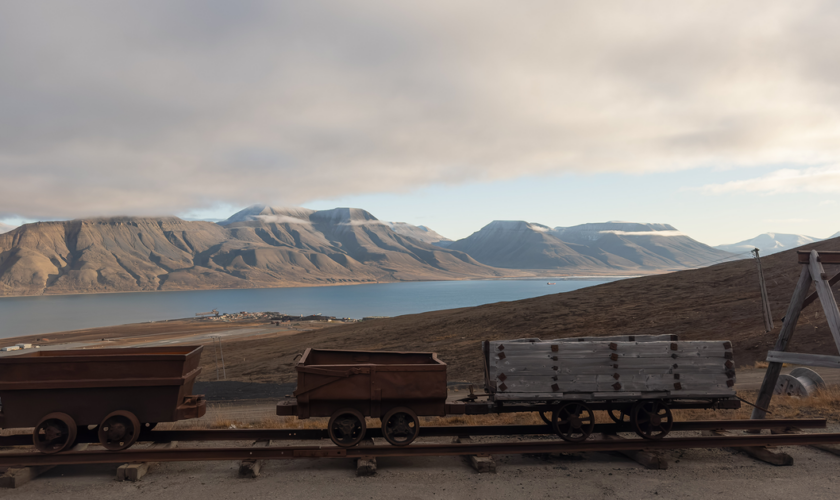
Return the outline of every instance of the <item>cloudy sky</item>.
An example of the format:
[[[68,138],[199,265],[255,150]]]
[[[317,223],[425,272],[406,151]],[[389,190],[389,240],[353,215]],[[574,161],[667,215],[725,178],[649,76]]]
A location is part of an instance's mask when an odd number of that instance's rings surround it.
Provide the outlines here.
[[[770,230],[826,237],[840,230],[835,214],[840,208],[840,36],[840,3],[827,1],[493,1],[176,1],[12,1],[0,5],[0,221],[15,225],[27,221],[118,214],[222,218],[253,203],[316,208],[356,205],[381,218],[426,225],[451,238],[464,237],[494,219],[522,219],[554,226],[612,220],[668,223],[708,244],[732,243]]]

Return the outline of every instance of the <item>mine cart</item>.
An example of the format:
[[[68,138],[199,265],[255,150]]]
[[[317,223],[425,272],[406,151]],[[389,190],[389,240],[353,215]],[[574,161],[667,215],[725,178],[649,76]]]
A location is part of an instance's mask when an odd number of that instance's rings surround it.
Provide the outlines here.
[[[0,359],[0,428],[34,427],[33,438],[35,447],[44,453],[54,453],[73,447],[79,426],[98,425],[99,442],[108,450],[123,450],[134,444],[142,430],[151,428],[159,422],[167,422],[200,417],[206,410],[203,396],[192,395],[194,382],[202,369],[198,367],[202,347],[198,346],[39,351]]]
[[[561,438],[571,441],[583,441],[591,434],[595,422],[593,410],[606,410],[616,423],[629,422],[637,433],[644,438],[657,439],[666,436],[673,424],[672,408],[737,408],[741,405],[734,392],[735,375],[731,342],[725,341],[678,341],[677,336],[652,336],[599,337],[549,340],[531,339],[488,341],[483,342],[485,368],[485,387],[497,411],[522,411],[527,408],[539,411],[543,419]]]
[[[298,382],[294,397],[277,404],[277,414],[305,419],[312,417],[329,417],[328,430],[331,439],[340,446],[347,447],[357,444],[366,435],[365,417],[381,418],[383,436],[393,445],[407,445],[417,437],[419,430],[419,416],[444,416],[447,393],[446,380],[446,364],[440,361],[434,353],[410,352],[375,352],[307,349],[297,365]]]

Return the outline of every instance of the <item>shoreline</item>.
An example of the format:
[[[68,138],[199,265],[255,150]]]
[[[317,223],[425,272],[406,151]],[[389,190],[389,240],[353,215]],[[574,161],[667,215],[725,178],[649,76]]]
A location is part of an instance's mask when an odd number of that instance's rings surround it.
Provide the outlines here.
[[[567,280],[573,279],[586,280],[609,279],[626,279],[665,274],[676,272],[678,270],[667,270],[647,273],[617,274],[600,275],[591,273],[578,275],[574,274],[567,274],[551,276],[547,275],[531,275],[496,277],[437,279],[430,279],[360,282],[323,283],[298,283],[285,286],[265,286],[226,288],[222,287],[216,288],[192,288],[169,290],[137,290],[82,292],[28,294],[19,295],[0,295],[0,300],[15,298],[58,297],[104,295],[138,293],[158,293],[246,290],[284,289],[295,288],[308,288],[363,285],[374,285],[404,283],[444,282],[457,281],[495,281],[538,280],[548,279]]]

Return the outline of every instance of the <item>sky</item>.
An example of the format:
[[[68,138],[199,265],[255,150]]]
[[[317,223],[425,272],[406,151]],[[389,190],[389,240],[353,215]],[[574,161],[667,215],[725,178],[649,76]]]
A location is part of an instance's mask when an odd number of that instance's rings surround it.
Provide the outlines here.
[[[828,1],[517,1],[212,1],[6,1],[0,6],[0,225],[110,215],[176,215],[187,218],[222,219],[249,205],[364,208],[381,219],[427,226],[452,239],[465,237],[493,220],[525,220],[555,227],[611,220],[668,223],[705,244],[733,243],[767,231],[826,237],[840,230],[835,218],[840,190],[840,36],[840,4]]]

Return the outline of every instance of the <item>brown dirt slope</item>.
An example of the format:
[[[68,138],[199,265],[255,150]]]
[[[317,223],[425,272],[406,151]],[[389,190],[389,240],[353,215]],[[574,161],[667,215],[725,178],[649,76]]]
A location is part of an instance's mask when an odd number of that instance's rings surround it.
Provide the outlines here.
[[[756,266],[751,259],[669,274],[629,279],[570,292],[531,299],[369,321],[255,343],[244,341],[225,344],[226,358],[245,361],[228,368],[228,377],[240,380],[285,382],[294,380],[293,356],[308,347],[328,348],[436,351],[449,366],[449,380],[483,381],[479,340],[536,337],[544,339],[622,334],[677,334],[684,340],[727,339],[733,341],[737,365],[745,365],[764,358],[775,341],[801,268],[793,250],[762,258],[776,329],[770,333],[764,333]],[[838,354],[818,300],[802,313],[791,350],[811,353]],[[840,237],[804,247],[822,250],[840,250]],[[840,266],[827,266],[827,274],[834,275]]]

